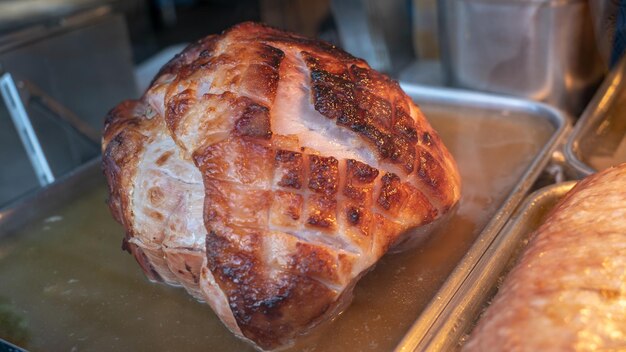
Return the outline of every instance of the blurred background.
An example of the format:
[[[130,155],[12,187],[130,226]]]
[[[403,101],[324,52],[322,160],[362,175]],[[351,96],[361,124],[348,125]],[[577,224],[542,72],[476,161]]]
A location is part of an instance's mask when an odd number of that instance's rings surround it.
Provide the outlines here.
[[[400,81],[433,86],[447,86],[523,97],[549,103],[567,112],[574,118],[578,117],[610,68],[621,56],[620,5],[618,0],[394,0],[383,1],[363,0],[241,0],[0,0],[0,169],[0,207],[65,175],[99,154],[103,115],[121,100],[138,97],[161,66],[189,43],[243,21],[256,21],[328,41],[369,62],[371,66]]]

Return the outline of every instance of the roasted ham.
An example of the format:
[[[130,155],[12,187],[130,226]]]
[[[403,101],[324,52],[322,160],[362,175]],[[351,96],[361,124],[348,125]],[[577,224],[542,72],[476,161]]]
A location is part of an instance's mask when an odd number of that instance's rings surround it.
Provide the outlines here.
[[[150,279],[181,286],[198,299],[208,302],[228,328],[260,349],[277,349],[288,345],[297,337],[324,320],[335,317],[350,301],[352,289],[359,278],[388,251],[420,239],[428,229],[450,212],[460,196],[460,180],[454,161],[419,109],[396,82],[370,68],[366,63],[327,43],[305,38],[253,23],[245,23],[192,44],[163,67],[141,100],[123,102],[107,115],[103,141],[103,167],[109,186],[111,212],[127,231],[123,247],[132,253]]]

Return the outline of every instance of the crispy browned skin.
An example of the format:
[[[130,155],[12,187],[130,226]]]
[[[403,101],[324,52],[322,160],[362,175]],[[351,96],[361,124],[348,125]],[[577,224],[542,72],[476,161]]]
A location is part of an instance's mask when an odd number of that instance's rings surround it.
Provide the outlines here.
[[[623,351],[626,347],[626,163],[588,177],[577,184],[559,203],[533,237],[521,259],[507,277],[498,294],[478,324],[463,351]]]
[[[253,23],[240,24],[218,36],[210,36],[190,46],[162,68],[142,100],[122,103],[107,118],[103,143],[104,156],[103,167],[109,184],[111,212],[127,231],[125,244],[151,278],[183,286],[193,295],[208,302],[232,331],[266,350],[284,346],[316,324],[337,314],[349,301],[354,283],[390,248],[416,235],[408,229],[424,226],[442,217],[460,198],[460,182],[454,161],[415,104],[404,94],[397,83],[371,69],[366,63],[330,45]]]

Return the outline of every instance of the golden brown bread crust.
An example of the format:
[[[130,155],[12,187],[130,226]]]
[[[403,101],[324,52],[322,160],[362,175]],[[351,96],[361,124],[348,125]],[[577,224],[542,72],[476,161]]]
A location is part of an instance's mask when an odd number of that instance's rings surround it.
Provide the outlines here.
[[[531,239],[524,253],[501,287],[496,297],[481,319],[464,347],[464,351],[614,351],[623,350],[626,345],[626,163],[591,176],[579,182],[555,207]]]
[[[152,279],[181,284],[197,297],[207,300],[230,329],[266,350],[286,345],[296,336],[339,311],[348,300],[354,283],[391,247],[400,241],[405,230],[431,223],[446,213],[460,198],[460,182],[454,161],[417,107],[391,79],[370,69],[366,63],[331,45],[253,23],[240,24],[218,36],[210,36],[190,46],[164,66],[140,102],[124,102],[110,113],[105,126],[103,168],[109,184],[109,206],[116,219],[126,227],[128,247]],[[175,174],[184,164],[193,165],[204,188],[203,223],[205,232],[200,242],[187,240],[177,224],[196,221],[173,201],[167,202],[172,196],[196,205],[184,197],[185,185]],[[155,175],[168,180],[163,187],[151,186],[149,193],[142,188],[151,181],[139,165],[148,155],[154,159]],[[341,146],[329,150],[315,148],[304,134],[319,127],[323,133],[317,135]],[[302,133],[281,133],[293,127],[291,120],[309,125]],[[305,94],[304,106],[289,94]],[[297,114],[284,110],[289,104],[296,106]],[[151,233],[161,227],[166,229],[158,235]]]

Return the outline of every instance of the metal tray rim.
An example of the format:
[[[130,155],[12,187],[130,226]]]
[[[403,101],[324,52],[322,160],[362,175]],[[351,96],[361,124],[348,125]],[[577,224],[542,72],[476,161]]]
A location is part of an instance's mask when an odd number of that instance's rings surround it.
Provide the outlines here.
[[[626,56],[611,71],[595,94],[590,102],[583,112],[580,119],[575,125],[565,144],[564,151],[565,159],[567,163],[576,173],[577,177],[584,177],[592,174],[597,171],[582,160],[579,155],[578,141],[583,137],[583,133],[587,131],[594,122],[603,118],[617,97],[618,87],[623,84],[626,67]]]
[[[502,205],[481,232],[468,251],[448,277],[431,302],[419,316],[394,351],[401,352],[419,350],[434,333],[433,328],[457,291],[489,247],[497,237],[511,215],[529,190],[533,183],[548,163],[552,153],[563,138],[568,126],[568,119],[561,111],[547,104],[515,98],[461,90],[432,88],[423,86],[411,85],[401,85],[408,95],[417,94],[441,100],[448,100],[447,95],[455,96],[457,104],[465,99],[471,100],[470,105],[495,108],[505,106],[510,109],[516,109],[528,112],[545,118],[554,125],[555,130],[552,136],[537,154]]]
[[[10,233],[30,220],[36,217],[42,213],[59,205],[76,195],[82,190],[98,182],[99,178],[103,178],[100,166],[101,162],[101,157],[97,156],[46,186],[32,191],[10,203],[4,207],[0,208],[0,237]]]
[[[577,181],[568,181],[544,187],[530,194],[515,211],[501,231],[499,236],[492,244],[468,276],[468,278],[452,298],[450,307],[437,322],[438,331],[427,341],[418,347],[423,350],[434,351],[444,351],[452,346],[458,346],[465,331],[464,327],[471,326],[472,321],[477,318],[484,307],[484,303],[486,296],[494,286],[506,267],[505,263],[516,250],[524,230],[533,216],[547,201],[556,197],[562,197],[576,185]]]

